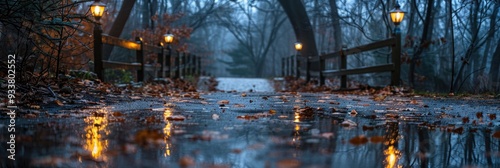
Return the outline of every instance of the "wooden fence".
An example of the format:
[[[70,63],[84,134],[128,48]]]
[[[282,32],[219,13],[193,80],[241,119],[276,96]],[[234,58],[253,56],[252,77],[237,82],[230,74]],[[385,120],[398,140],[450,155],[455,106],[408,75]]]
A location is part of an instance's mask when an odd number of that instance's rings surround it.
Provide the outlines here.
[[[104,68],[109,69],[123,69],[135,71],[137,72],[137,81],[146,81],[145,77],[146,71],[153,72],[153,75],[149,77],[162,78],[168,77],[173,78],[180,78],[191,75],[201,75],[201,58],[198,56],[186,53],[174,52],[168,47],[158,46],[146,44],[142,42],[141,38],[137,37],[135,41],[130,41],[106,35],[102,35],[102,43],[99,45],[105,44],[117,46],[131,50],[135,50],[136,62],[129,63],[104,60],[95,60],[97,65],[101,64],[103,68],[96,68],[95,70],[97,74],[103,74]],[[157,63],[145,64],[145,53],[150,53],[157,54]],[[99,64],[98,61],[102,61]]]
[[[296,72],[295,76],[298,78],[302,75],[300,65],[305,64],[305,76],[307,81],[309,81],[311,77],[315,77],[319,78],[320,85],[325,85],[325,77],[340,76],[341,80],[341,88],[347,88],[347,75],[360,74],[378,72],[384,72],[391,71],[391,85],[395,86],[400,85],[401,49],[401,38],[400,34],[396,34],[394,37],[384,40],[343,50],[332,53],[314,57],[302,57],[292,56],[282,59],[282,76],[291,75],[293,74],[289,72]],[[391,47],[391,57],[392,62],[387,64],[378,65],[348,69],[347,68],[347,56],[373,50],[384,47]],[[326,69],[325,62],[326,59],[330,59],[340,57],[340,69]],[[313,70],[312,65],[317,65],[316,70]],[[295,62],[295,66],[290,66]]]

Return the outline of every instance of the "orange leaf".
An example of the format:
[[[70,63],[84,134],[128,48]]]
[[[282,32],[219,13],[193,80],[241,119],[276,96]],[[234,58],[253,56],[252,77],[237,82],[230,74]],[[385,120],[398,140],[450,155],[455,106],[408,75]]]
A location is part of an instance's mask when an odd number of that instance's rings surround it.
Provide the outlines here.
[[[370,142],[375,143],[380,143],[384,142],[385,138],[382,136],[374,136],[370,138]]]
[[[368,141],[368,137],[367,139],[364,135],[360,135],[360,136],[355,137],[349,140],[350,143],[357,146],[358,145],[362,145],[367,143]]]
[[[492,136],[495,138],[500,139],[500,131],[496,131]]]

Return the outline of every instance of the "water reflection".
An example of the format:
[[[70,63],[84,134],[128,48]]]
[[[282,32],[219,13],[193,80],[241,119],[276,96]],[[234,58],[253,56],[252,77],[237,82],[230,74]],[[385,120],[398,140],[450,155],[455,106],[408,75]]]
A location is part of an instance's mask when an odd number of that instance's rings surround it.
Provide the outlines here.
[[[401,156],[401,152],[397,149],[399,132],[399,126],[397,122],[389,122],[387,123],[386,124],[386,133],[384,139],[385,139],[384,144],[384,145],[388,147],[383,152],[385,156],[385,167],[387,168],[402,167],[401,165],[397,165],[398,161]]]
[[[163,128],[164,138],[165,148],[164,157],[166,157],[171,156],[172,144],[170,140],[172,133],[172,129],[173,125],[171,121],[166,118],[173,116],[172,115],[172,109],[170,108],[165,108],[165,110],[163,114],[164,120],[166,123],[165,127]]]
[[[295,124],[293,133],[292,144],[295,148],[295,149],[293,153],[293,157],[296,158],[299,156],[300,143],[301,138],[300,135],[301,126],[299,125],[300,121],[300,115],[298,111],[295,111],[294,116],[294,122]]]
[[[106,156],[102,155],[104,150],[106,150],[108,146],[108,140],[104,138],[109,135],[110,131],[107,127],[108,125],[108,119],[109,109],[105,108],[102,108],[93,113],[91,116],[85,118],[84,121],[87,125],[84,129],[85,131],[85,140],[86,142],[84,146],[85,150],[89,151],[94,159],[99,159],[105,161],[107,160]]]

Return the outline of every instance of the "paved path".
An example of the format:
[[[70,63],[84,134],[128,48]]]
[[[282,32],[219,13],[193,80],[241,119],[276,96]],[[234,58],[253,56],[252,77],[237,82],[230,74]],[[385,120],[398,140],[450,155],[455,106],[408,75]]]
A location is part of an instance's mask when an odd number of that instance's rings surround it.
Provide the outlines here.
[[[313,93],[231,92],[203,92],[199,96],[185,93],[163,98],[141,97],[135,96],[129,100],[110,105],[82,107],[55,111],[29,110],[19,115],[16,121],[16,161],[5,160],[8,153],[4,150],[0,150],[0,167],[26,167],[30,166],[51,167],[239,167],[245,168],[276,167],[394,167],[466,167],[470,166],[487,167],[500,167],[500,144],[495,133],[500,127],[500,120],[495,117],[500,114],[500,100],[496,99],[487,100],[472,98],[459,99],[391,96],[379,101],[374,101],[372,96]],[[222,88],[264,91],[270,87],[253,87],[251,83],[263,83],[263,80],[249,81],[238,79],[225,78],[220,82],[233,81]],[[0,118],[0,147],[4,148],[8,139],[7,125],[9,118],[3,114]]]
[[[248,92],[251,90],[254,92],[272,92],[275,90],[274,89],[271,82],[267,79],[259,78],[234,78],[224,77],[220,77],[216,80],[220,82],[219,83],[217,87],[217,89],[227,91],[232,91],[234,90],[240,92]]]

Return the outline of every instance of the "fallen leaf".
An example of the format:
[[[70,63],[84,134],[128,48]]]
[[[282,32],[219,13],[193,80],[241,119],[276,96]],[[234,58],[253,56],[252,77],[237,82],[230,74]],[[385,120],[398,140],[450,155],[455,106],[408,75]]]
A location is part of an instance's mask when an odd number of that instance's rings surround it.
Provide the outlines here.
[[[57,100],[53,101],[59,106],[64,106],[64,103],[63,102],[59,100]]]
[[[181,115],[174,115],[167,117],[167,120],[176,121],[184,121],[186,119],[185,116]]]
[[[375,143],[380,143],[384,142],[385,138],[382,136],[374,136],[370,137],[370,142]]]
[[[483,112],[477,112],[476,115],[477,118],[479,119],[483,118]]]
[[[229,100],[221,100],[217,102],[219,103],[217,104],[221,105],[225,105],[229,104]]]
[[[278,161],[276,164],[277,167],[280,168],[297,168],[301,166],[301,164],[299,160],[293,159],[285,159]]]
[[[38,116],[34,114],[26,114],[25,113],[24,118],[35,118]]]
[[[360,136],[355,137],[349,140],[350,143],[357,146],[358,145],[366,144],[368,141],[368,137],[367,139],[364,135],[360,135]]]
[[[496,114],[488,114],[488,115],[490,119],[491,120],[495,120],[496,118]]]
[[[234,149],[230,152],[237,154],[239,154],[243,151],[240,149]]]
[[[188,156],[183,156],[183,157],[179,159],[179,166],[183,168],[188,167],[194,166],[195,165],[195,161],[192,157]]]
[[[496,131],[492,136],[495,138],[500,139],[500,131]]]
[[[156,117],[154,116],[149,116],[151,117],[146,117],[146,123],[149,123],[147,124],[152,123],[159,123],[160,121],[160,119],[156,119]]]
[[[412,105],[418,104],[418,101],[413,99],[413,100],[410,101],[410,104],[414,104]]]
[[[375,126],[369,126],[363,125],[362,128],[363,131],[371,131],[375,129]]]
[[[464,117],[463,116],[462,121],[464,124],[469,122],[469,117]]]
[[[350,114],[355,116],[356,115],[359,113],[354,109],[352,110],[351,110]]]
[[[341,104],[339,102],[331,101],[330,100],[329,104],[333,104],[337,105]]]
[[[40,106],[38,105],[31,105],[30,108],[33,109],[40,109]]]
[[[112,116],[113,115],[115,117],[123,116],[124,115],[120,112],[113,112]]]
[[[374,95],[373,100],[376,101],[381,101],[385,100],[386,96],[384,95]]]

